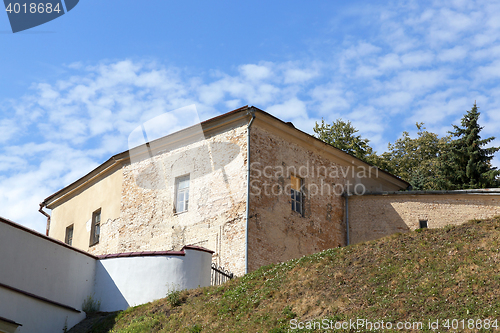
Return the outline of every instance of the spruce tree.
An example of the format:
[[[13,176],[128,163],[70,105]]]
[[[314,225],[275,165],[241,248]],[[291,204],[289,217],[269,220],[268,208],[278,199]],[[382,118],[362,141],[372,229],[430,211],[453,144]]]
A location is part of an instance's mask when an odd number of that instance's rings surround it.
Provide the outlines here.
[[[496,138],[492,137],[481,139],[480,132],[483,128],[479,125],[478,121],[480,113],[475,102],[472,109],[465,114],[461,121],[461,126],[453,125],[454,129],[450,134],[458,139],[452,140],[448,154],[444,157],[446,161],[445,165],[447,177],[453,188],[460,189],[470,189],[498,187],[500,183],[499,179],[500,173],[491,163],[495,153],[500,150],[500,147],[483,148]]]

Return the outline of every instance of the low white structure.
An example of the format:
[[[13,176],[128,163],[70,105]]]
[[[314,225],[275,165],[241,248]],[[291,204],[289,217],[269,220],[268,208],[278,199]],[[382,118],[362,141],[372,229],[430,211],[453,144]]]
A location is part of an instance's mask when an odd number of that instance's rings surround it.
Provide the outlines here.
[[[82,306],[85,299],[90,296],[101,303],[100,311],[116,311],[165,297],[173,288],[186,289],[210,285],[210,272],[212,252],[201,247],[187,246],[180,251],[125,253],[96,257],[0,217],[0,332],[13,333],[48,333],[61,332],[65,327],[70,328],[85,318]]]
[[[146,252],[99,256],[100,260],[97,263],[96,274],[95,295],[101,302],[101,311],[110,311],[123,310],[129,307],[149,302],[156,299],[164,298],[170,291],[195,288],[199,286],[210,286],[211,257],[213,252],[202,248],[191,246],[185,246],[182,251]]]
[[[96,258],[82,251],[77,250],[9,221],[0,218],[0,317],[21,324],[15,332],[60,332],[64,325],[71,327],[86,317],[81,308],[83,299],[94,292]]]

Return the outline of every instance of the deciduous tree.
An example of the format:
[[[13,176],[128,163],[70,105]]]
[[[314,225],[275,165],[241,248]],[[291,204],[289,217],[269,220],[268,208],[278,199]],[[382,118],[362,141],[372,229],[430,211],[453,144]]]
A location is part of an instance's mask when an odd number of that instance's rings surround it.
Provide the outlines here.
[[[388,147],[388,151],[381,155],[382,162],[377,164],[385,166],[386,170],[396,175],[409,182],[412,186],[414,190],[426,190],[439,189],[445,181],[440,180],[443,176],[441,170],[441,157],[446,147],[450,140],[449,136],[441,138],[436,134],[426,130],[423,123],[416,124],[418,130],[416,138],[411,138],[409,133],[405,131],[401,138],[397,139],[393,144],[389,143]]]
[[[315,126],[313,129],[317,138],[327,143],[362,160],[369,161],[369,156],[373,154],[373,150],[369,145],[369,140],[361,138],[361,136],[355,134],[359,131],[353,127],[350,121],[343,121],[342,119],[338,119],[331,124],[326,123],[322,118],[321,125],[316,122]]]

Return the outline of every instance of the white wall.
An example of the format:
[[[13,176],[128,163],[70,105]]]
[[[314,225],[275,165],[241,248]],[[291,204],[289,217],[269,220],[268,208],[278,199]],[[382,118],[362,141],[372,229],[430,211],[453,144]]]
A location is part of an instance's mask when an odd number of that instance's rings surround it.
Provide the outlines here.
[[[3,316],[22,324],[15,332],[32,333],[38,332],[45,333],[62,332],[65,323],[69,329],[85,318],[85,313],[81,312],[80,314],[69,311],[12,291],[6,289],[0,288],[0,311]]]
[[[188,289],[210,285],[210,280],[212,253],[189,246],[178,252],[164,252],[160,255],[120,257],[97,260],[97,258],[66,246],[45,236],[0,218],[0,316],[21,324],[15,333],[49,333],[62,332],[64,327],[70,328],[85,318],[85,313],[81,309],[84,300],[91,294],[95,300],[101,300],[101,311],[114,311],[141,304],[165,297],[173,289]],[[79,312],[47,302],[13,290],[11,287],[81,311]]]
[[[123,310],[130,306],[134,306],[165,297],[173,289],[179,290],[195,288],[210,285],[211,259],[212,255],[208,252],[185,248],[185,255],[166,255],[144,256],[122,257],[102,259],[97,263],[95,293],[96,299],[101,300],[101,311],[107,311]]]
[[[50,241],[42,235],[38,236],[21,227],[17,227],[0,221],[0,283],[65,305],[80,310],[84,298],[93,293],[96,261],[91,257]],[[69,328],[85,318],[85,312],[78,313],[13,291],[0,286],[0,316],[22,324],[16,332],[27,332],[50,333],[59,332],[64,327],[65,319]]]

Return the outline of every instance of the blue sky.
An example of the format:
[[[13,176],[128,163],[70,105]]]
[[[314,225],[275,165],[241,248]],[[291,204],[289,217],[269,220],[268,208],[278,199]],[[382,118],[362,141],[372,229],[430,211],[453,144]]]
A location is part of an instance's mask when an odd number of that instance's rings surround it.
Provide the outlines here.
[[[194,104],[203,120],[247,104],[257,106],[311,134],[315,121],[341,118],[351,120],[362,136],[370,139],[373,147],[380,153],[405,130],[415,135],[415,122],[424,122],[429,130],[445,135],[476,100],[482,113],[481,124],[485,126],[484,135],[499,136],[500,111],[500,4],[496,1],[400,1],[391,3],[368,1],[263,1],[241,2],[221,0],[214,1],[126,0],[83,0],[70,12],[55,20],[24,32],[12,34],[6,12],[0,19],[0,215],[42,232],[45,227],[45,218],[37,212],[39,202],[54,192],[74,181],[113,155],[127,149],[127,137],[136,126],[164,112]],[[493,163],[500,166],[499,155]]]

